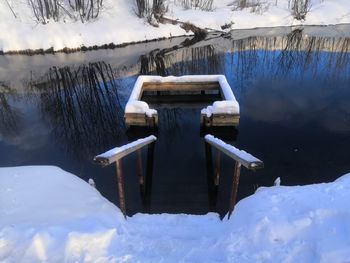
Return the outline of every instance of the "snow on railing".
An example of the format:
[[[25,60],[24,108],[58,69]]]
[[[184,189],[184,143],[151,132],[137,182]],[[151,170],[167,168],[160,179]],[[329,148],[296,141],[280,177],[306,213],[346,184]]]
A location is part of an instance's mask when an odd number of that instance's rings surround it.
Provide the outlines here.
[[[140,139],[137,140],[122,146],[114,148],[106,152],[101,154],[94,157],[94,161],[99,164],[103,166],[107,166],[129,154],[140,149],[145,146],[157,140],[157,138],[153,135]]]
[[[102,154],[95,156],[93,160],[98,164],[104,167],[116,162],[116,174],[118,182],[118,188],[119,200],[120,208],[126,219],[126,208],[124,188],[123,178],[122,165],[121,159],[126,156],[136,151],[137,151],[137,172],[138,174],[141,193],[145,198],[145,202],[149,207],[150,197],[149,190],[152,181],[153,157],[151,158],[148,152],[147,159],[147,171],[146,178],[143,174],[142,160],[142,156],[141,149],[145,146],[149,145],[149,151],[151,148],[151,155],[153,156],[153,144],[158,138],[152,135],[145,138],[140,139],[119,147],[114,148]]]
[[[212,135],[205,135],[206,147],[206,151],[208,166],[212,171],[212,156],[211,149],[210,145],[218,149],[217,160],[217,173],[213,176],[208,171],[208,185],[214,186],[214,189],[217,188],[219,180],[220,154],[221,152],[225,154],[236,161],[236,166],[235,164],[232,186],[231,190],[229,211],[228,215],[228,219],[229,219],[234,209],[236,202],[238,187],[239,183],[241,166],[243,166],[250,170],[254,170],[259,169],[264,167],[264,163],[252,155],[242,150],[240,150],[233,146],[228,144]]]
[[[221,140],[211,135],[206,135],[205,138],[206,142],[213,146],[230,157],[238,162],[239,162],[245,167],[248,169],[253,170],[261,168],[265,167],[263,162],[252,155],[243,150],[240,150],[233,146],[228,144]]]

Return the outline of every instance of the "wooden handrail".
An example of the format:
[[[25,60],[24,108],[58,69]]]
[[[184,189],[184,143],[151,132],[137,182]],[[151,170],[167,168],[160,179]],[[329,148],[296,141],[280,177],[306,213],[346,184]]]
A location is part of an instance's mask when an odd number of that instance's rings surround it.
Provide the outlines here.
[[[106,152],[99,155],[95,156],[93,160],[98,164],[104,167],[109,165],[126,156],[127,155],[140,149],[147,145],[152,143],[157,140],[157,136],[152,135],[145,138],[139,139],[137,140],[122,146],[114,148]]]
[[[212,135],[206,135],[205,137],[205,141],[220,151],[224,153],[231,158],[240,163],[245,167],[248,169],[253,170],[260,169],[264,167],[264,163],[263,162],[252,155],[242,150],[240,150],[233,146],[228,144]]]
[[[209,134],[205,136],[207,158],[207,162],[212,162],[212,156],[209,144],[214,147],[218,150],[217,169],[215,174],[214,183],[217,187],[219,182],[220,156],[221,152],[225,154],[236,161],[234,172],[230,197],[230,203],[229,208],[228,219],[229,219],[234,209],[236,202],[238,187],[239,183],[241,166],[243,166],[250,170],[260,169],[264,167],[264,163],[252,155],[229,144]],[[208,175],[208,185],[210,185],[212,179]],[[212,165],[207,166],[212,168]]]
[[[145,179],[142,170],[142,156],[141,149],[145,146],[149,145],[152,147],[148,147],[149,152],[151,151],[153,156],[153,152],[154,146],[149,144],[153,143],[158,139],[152,135],[145,138],[140,139],[119,147],[114,148],[102,154],[95,156],[93,160],[98,164],[104,167],[116,162],[116,174],[118,182],[118,186],[119,200],[120,208],[125,218],[126,218],[126,208],[124,188],[122,168],[122,158],[138,150],[137,158],[138,172],[141,194],[144,194],[147,189],[145,189]],[[152,174],[152,169],[153,165],[148,162],[147,166],[147,170]],[[146,180],[147,185],[149,185],[152,179],[150,175]],[[146,199],[150,201],[150,198]]]

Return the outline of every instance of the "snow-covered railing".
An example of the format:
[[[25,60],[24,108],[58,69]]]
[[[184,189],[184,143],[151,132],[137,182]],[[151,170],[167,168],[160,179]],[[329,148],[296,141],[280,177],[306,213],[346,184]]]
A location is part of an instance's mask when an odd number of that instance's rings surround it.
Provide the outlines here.
[[[145,197],[144,204],[149,207],[152,178],[153,168],[153,143],[158,139],[153,135],[140,139],[119,147],[114,148],[102,154],[98,155],[94,157],[94,161],[98,164],[104,167],[116,162],[116,173],[118,181],[118,188],[120,208],[126,219],[126,209],[124,189],[122,170],[122,166],[121,159],[126,156],[134,152],[137,152],[137,169],[141,193],[142,197]],[[143,174],[142,159],[142,154],[141,149],[146,146],[150,146],[148,148],[149,151],[147,157],[147,171],[146,178]]]
[[[94,157],[94,161],[99,164],[103,166],[106,166],[111,164],[122,158],[127,155],[138,150],[147,145],[157,140],[157,138],[153,135],[140,139],[137,140],[122,146],[114,148],[102,154],[98,155]]]
[[[260,160],[252,155],[229,144],[228,144],[212,135],[205,135],[206,148],[206,152],[208,167],[208,186],[212,188],[212,186],[217,194],[217,187],[219,183],[220,165],[220,152],[225,154],[236,161],[234,172],[234,176],[231,191],[229,211],[228,218],[230,218],[236,202],[238,186],[239,182],[240,174],[240,170],[242,165],[248,169],[253,170],[260,169],[264,167],[264,163]],[[214,147],[218,150],[217,159],[217,169],[215,175],[212,171],[212,152],[210,146]]]
[[[205,141],[211,145],[227,155],[231,158],[240,163],[245,167],[248,169],[253,170],[254,170],[265,167],[263,162],[252,155],[243,150],[240,150],[233,146],[229,144],[228,144],[212,135],[206,135],[205,137]]]

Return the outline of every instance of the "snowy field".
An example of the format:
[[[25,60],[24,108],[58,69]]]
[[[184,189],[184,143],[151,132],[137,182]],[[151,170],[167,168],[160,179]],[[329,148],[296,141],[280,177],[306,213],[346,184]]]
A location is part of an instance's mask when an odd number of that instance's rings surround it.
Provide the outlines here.
[[[138,214],[125,221],[119,209],[105,199],[91,186],[77,177],[56,167],[44,166],[29,166],[31,167],[0,168],[0,262],[132,262],[349,262],[350,256],[350,174],[344,176],[332,183],[292,187],[280,186],[261,188],[253,195],[239,202],[230,220],[219,221],[218,215],[213,213],[202,216],[186,215],[152,215]]]
[[[73,18],[63,11],[58,21],[48,20],[44,24],[37,21],[27,1],[5,0],[0,2],[0,51],[11,51],[29,49],[49,49],[60,50],[65,47],[72,48],[78,48],[84,46],[102,45],[111,43],[118,44],[189,34],[178,25],[160,24],[156,27],[149,24],[145,18],[138,18],[136,14],[137,10],[135,1],[127,0],[105,0],[97,18],[82,23],[78,18]],[[181,0],[165,0],[166,10],[165,17],[185,22],[190,22],[201,28],[228,31],[232,29],[302,25],[322,25],[350,23],[350,0],[311,0],[309,11],[304,20],[295,20],[287,0],[247,0],[250,5],[240,10],[234,0],[214,0],[211,11],[205,11],[194,8],[186,9],[180,4]],[[253,3],[259,3],[259,5],[254,7]]]

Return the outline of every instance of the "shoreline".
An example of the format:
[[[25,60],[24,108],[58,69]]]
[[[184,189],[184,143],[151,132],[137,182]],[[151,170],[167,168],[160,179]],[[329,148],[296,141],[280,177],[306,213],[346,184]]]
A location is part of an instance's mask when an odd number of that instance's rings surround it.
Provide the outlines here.
[[[338,36],[350,37],[350,23],[338,23],[340,24],[318,25],[296,25],[286,26],[264,27],[260,27],[236,29],[226,32],[214,30],[211,31],[205,30],[205,35],[216,34],[221,34],[225,36],[229,36],[233,39],[262,36],[283,36],[296,29],[308,30],[310,34],[317,36]],[[100,45],[96,45],[76,47],[66,47],[56,50],[52,47],[48,49],[41,48],[37,49],[12,50],[6,51],[0,50],[0,56],[4,56],[25,55],[29,56],[40,55],[50,55],[62,53],[67,54],[100,50],[112,50],[131,46],[141,44],[154,43],[159,41],[168,40],[185,37],[191,37],[196,38],[197,34],[193,33],[194,34],[185,34],[168,37],[164,37],[154,38],[137,41],[126,42],[118,44],[113,43],[113,42]],[[205,37],[199,37],[198,41],[194,41],[194,43],[204,40]],[[338,29],[339,27],[346,27],[345,32]],[[316,29],[323,32],[313,32],[312,29]],[[291,29],[289,31],[285,29]]]

